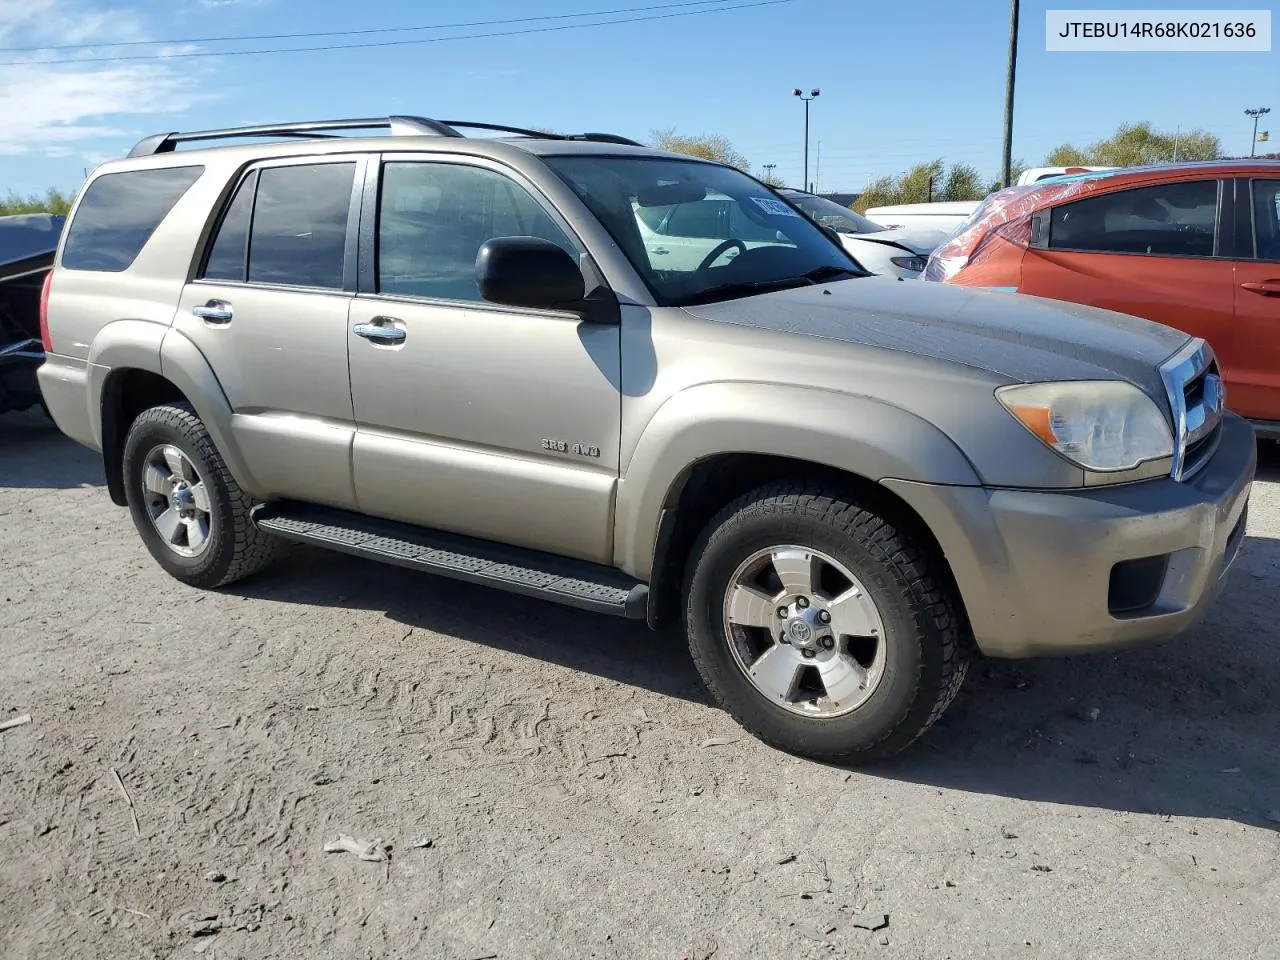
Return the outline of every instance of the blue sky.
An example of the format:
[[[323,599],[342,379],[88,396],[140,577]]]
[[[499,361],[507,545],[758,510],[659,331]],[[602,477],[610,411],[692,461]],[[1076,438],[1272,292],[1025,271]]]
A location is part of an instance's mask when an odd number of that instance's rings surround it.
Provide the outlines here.
[[[694,16],[525,35],[336,51],[74,64],[70,58],[225,51],[235,49],[423,38],[587,22],[592,18],[448,30],[229,44],[177,42],[209,36],[371,29],[601,11],[674,2],[664,0],[468,0],[467,4],[402,0],[153,0],[0,0],[0,61],[37,61],[0,70],[0,192],[77,187],[85,168],[123,152],[149,132],[295,119],[403,113],[618,132],[644,140],[657,128],[725,134],[756,169],[769,162],[791,184],[801,182],[803,107],[790,93],[797,86],[823,90],[812,108],[811,176],[822,190],[859,190],[870,178],[934,158],[972,163],[988,176],[999,170],[1008,18],[1007,0],[880,2],[873,0],[797,0]],[[1046,8],[1185,9],[1263,7],[1273,1],[1125,3],[1023,0],[1014,153],[1033,164],[1064,139],[1082,143],[1107,135],[1122,121],[1148,120],[1165,129],[1200,127],[1221,136],[1228,152],[1247,153],[1251,128],[1243,108],[1272,105],[1272,142],[1280,142],[1280,47],[1268,53],[1046,53],[1044,36]],[[12,50],[51,44],[87,44],[84,49],[31,53]],[[158,46],[107,46],[124,41],[170,41]],[[616,14],[616,19],[674,12]],[[719,0],[731,6],[760,0]]]

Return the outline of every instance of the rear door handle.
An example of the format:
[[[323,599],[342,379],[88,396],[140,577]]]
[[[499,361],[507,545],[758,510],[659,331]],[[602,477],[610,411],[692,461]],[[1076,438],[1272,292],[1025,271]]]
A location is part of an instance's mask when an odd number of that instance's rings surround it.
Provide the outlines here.
[[[356,324],[352,329],[356,335],[376,343],[385,344],[402,343],[407,337],[407,330],[391,325],[396,322],[393,318],[385,317],[375,317],[373,322]]]
[[[1280,296],[1280,280],[1266,280],[1257,282],[1245,282],[1241,284],[1241,288],[1264,295],[1271,296]]]
[[[192,308],[192,313],[209,324],[220,325],[228,323],[233,319],[233,308],[230,302],[213,299],[202,305],[197,305]]]

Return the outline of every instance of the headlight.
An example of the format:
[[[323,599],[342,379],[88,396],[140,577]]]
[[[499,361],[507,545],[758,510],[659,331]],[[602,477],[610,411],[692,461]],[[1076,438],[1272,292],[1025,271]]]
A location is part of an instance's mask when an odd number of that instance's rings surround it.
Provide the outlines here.
[[[1130,384],[1113,381],[1075,381],[1071,382],[1021,384],[998,388],[995,396],[1022,425],[1049,446],[1086,470],[1104,472],[1130,470],[1145,462],[1171,457],[1173,453],[1173,436],[1165,416],[1150,398]]]
[[[918,256],[900,256],[890,258],[890,262],[902,269],[917,272],[924,271],[926,264],[925,258]]]

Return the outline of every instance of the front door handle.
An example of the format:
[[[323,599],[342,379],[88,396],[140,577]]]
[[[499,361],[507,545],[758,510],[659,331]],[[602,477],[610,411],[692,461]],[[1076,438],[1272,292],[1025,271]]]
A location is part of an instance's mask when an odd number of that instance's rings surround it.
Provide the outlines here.
[[[214,299],[203,305],[197,305],[192,308],[192,313],[210,324],[220,325],[228,323],[233,319],[233,311],[232,304],[226,301]]]
[[[395,322],[392,318],[382,317],[376,317],[373,322],[356,324],[352,329],[356,335],[376,343],[385,344],[402,343],[407,337],[407,330],[390,325]]]
[[[1280,296],[1280,279],[1271,279],[1257,282],[1245,282],[1241,284],[1242,288],[1258,293],[1265,296]]]

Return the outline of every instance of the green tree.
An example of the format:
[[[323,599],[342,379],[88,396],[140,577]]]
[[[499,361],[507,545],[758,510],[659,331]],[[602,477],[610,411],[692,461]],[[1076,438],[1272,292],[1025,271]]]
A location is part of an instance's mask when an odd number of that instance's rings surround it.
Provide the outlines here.
[[[1089,165],[1089,157],[1087,152],[1069,143],[1064,143],[1053,150],[1045,157],[1044,166],[1061,167],[1084,165]]]
[[[684,135],[677,133],[673,127],[651,132],[652,146],[658,149],[681,153],[728,164],[745,170],[749,167],[745,156],[735,150],[729,140],[722,135],[714,134]]]
[[[1069,144],[1063,144],[1051,151],[1044,164],[1048,166],[1090,165],[1123,167],[1168,162],[1175,160],[1201,160],[1218,159],[1221,155],[1220,139],[1204,130],[1194,129],[1184,132],[1157,131],[1147,122],[1121,124],[1110,137],[1095,142],[1085,149]]]
[[[930,162],[917,165],[898,175],[881,177],[869,184],[854,204],[854,209],[860,214],[870,207],[899,204],[980,199],[991,191],[982,182],[979,172],[969,164],[954,164],[949,169],[941,158]]]
[[[979,199],[989,192],[983,182],[977,169],[969,164],[954,164],[947,173],[943,185],[941,200],[949,201]]]
[[[0,216],[45,212],[64,215],[69,211],[73,197],[55,188],[50,188],[43,196],[37,195],[22,196],[12,191],[0,203]]]
[[[871,182],[859,196],[854,203],[852,209],[861,214],[871,207],[875,207],[895,204],[900,202],[898,186],[899,178],[894,176],[883,176]]]
[[[1021,174],[1028,169],[1028,165],[1022,159],[1012,160],[1010,173],[1011,179],[1011,183],[1016,183]],[[1002,177],[997,176],[986,184],[984,191],[981,195],[983,197],[1004,187]]]

